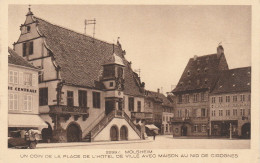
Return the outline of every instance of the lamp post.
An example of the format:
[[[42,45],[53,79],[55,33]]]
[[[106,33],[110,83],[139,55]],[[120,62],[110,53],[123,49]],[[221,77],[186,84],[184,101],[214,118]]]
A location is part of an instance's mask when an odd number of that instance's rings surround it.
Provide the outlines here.
[[[232,139],[232,124],[230,122],[230,139]]]

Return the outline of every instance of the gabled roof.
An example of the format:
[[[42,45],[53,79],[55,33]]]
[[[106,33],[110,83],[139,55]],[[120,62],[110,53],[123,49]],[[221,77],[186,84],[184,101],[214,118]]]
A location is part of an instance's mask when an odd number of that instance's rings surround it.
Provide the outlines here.
[[[12,64],[25,67],[29,68],[38,69],[38,70],[40,69],[36,67],[31,64],[25,60],[20,56],[13,50],[9,47],[8,46],[8,51],[10,55],[8,55],[8,63],[11,64]]]
[[[219,79],[213,91],[211,92],[214,94],[228,93],[237,92],[242,92],[246,91],[250,92],[251,90],[251,67],[242,67],[244,68],[239,68],[227,70],[221,72],[220,75]]]
[[[163,106],[173,107],[173,104],[164,94],[156,92],[146,90],[145,92],[146,98],[153,100],[155,102],[161,103]]]
[[[134,73],[131,68],[129,62],[125,59],[124,55],[124,51],[121,49],[121,45],[114,45],[85,35],[48,22],[38,17],[34,17],[38,23],[38,29],[40,34],[44,35],[47,46],[51,51],[56,62],[60,68],[61,79],[65,81],[65,83],[79,86],[97,88],[101,86],[99,82],[102,74],[103,69],[102,65],[111,58],[114,53],[121,58],[125,67],[125,88],[124,92],[128,95],[137,95],[142,96],[142,94],[134,76]]]
[[[221,54],[213,54],[201,56],[194,56],[194,58],[190,58],[188,63],[176,87],[172,92],[175,93],[187,91],[191,91],[205,89],[209,90],[213,89],[214,86],[217,79],[218,73],[221,69],[228,69],[228,66],[224,55],[223,53]]]

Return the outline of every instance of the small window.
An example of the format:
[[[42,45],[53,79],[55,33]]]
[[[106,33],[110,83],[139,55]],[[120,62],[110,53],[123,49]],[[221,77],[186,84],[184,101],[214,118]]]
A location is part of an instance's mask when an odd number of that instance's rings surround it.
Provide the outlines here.
[[[138,112],[141,112],[141,101],[139,101],[137,102],[138,106]]]
[[[32,86],[32,74],[28,73],[24,73],[24,85]]]
[[[194,125],[194,132],[198,132],[198,125]]]
[[[233,96],[233,102],[237,102],[237,96]]]
[[[208,79],[205,79],[204,84],[208,84]]]
[[[201,110],[201,117],[206,117],[206,110],[207,109],[203,108]]]
[[[190,76],[190,71],[189,72],[188,70],[187,75]]]
[[[28,33],[31,31],[31,27],[30,26],[26,26],[28,27],[26,28]]]
[[[134,111],[134,98],[133,97],[129,97],[128,101],[128,105],[129,111]]]
[[[23,57],[27,56],[28,55],[32,55],[33,53],[33,41],[29,42],[23,43]]]
[[[110,82],[109,85],[111,87],[113,87],[114,83],[113,85],[113,82]]]
[[[93,107],[96,108],[100,108],[100,92],[93,92]]]
[[[67,91],[67,106],[74,106],[74,100],[73,95],[73,91]]]
[[[205,68],[204,70],[205,74],[208,70],[208,68]]]

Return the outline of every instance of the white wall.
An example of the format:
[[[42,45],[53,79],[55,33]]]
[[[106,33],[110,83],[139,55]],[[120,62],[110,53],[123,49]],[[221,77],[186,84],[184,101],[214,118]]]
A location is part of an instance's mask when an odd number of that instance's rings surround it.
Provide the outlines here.
[[[140,140],[140,138],[137,134],[128,123],[125,119],[118,118],[114,118],[94,139],[94,141],[108,141],[112,140],[110,138],[110,130],[112,126],[116,125],[118,128],[119,139],[120,141],[120,128],[125,125],[127,127],[128,131],[128,140]]]

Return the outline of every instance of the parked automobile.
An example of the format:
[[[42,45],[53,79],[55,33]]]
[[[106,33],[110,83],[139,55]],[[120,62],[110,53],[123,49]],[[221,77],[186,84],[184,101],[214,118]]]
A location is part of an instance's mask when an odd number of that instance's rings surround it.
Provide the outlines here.
[[[23,130],[11,131],[11,135],[12,136],[8,137],[8,148],[16,148],[25,149],[29,148],[31,149],[35,149],[37,144],[40,139],[41,141],[41,131],[37,130],[29,129],[31,130]]]

